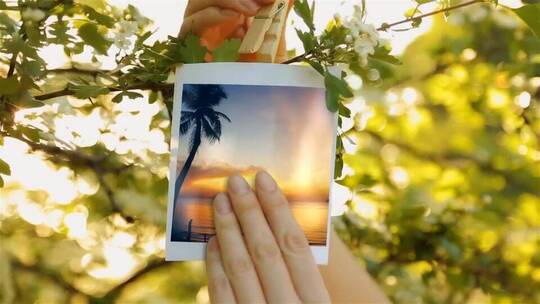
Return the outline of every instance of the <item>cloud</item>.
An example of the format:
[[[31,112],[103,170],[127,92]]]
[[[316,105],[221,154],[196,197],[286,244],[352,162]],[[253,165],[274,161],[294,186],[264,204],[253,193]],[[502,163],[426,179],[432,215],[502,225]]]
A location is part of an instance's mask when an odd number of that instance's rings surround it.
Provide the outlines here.
[[[186,179],[182,187],[182,197],[189,198],[209,199],[214,197],[218,193],[224,191],[227,178],[235,174],[239,174],[245,177],[253,176],[264,168],[255,166],[251,166],[243,168],[238,168],[228,164],[222,163],[223,164],[209,165],[193,165],[190,170]]]

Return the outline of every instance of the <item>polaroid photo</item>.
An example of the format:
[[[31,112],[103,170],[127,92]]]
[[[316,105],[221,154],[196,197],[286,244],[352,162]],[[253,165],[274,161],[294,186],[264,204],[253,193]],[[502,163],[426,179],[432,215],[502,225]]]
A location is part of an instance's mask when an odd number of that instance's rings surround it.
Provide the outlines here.
[[[176,70],[176,77],[171,144],[171,154],[166,247],[166,261],[200,260],[205,258],[206,241],[215,234],[213,224],[212,203],[215,196],[226,189],[226,179],[233,174],[241,174],[252,184],[257,171],[266,170],[276,179],[289,201],[292,212],[307,236],[317,263],[326,265],[328,258],[332,189],[335,156],[337,116],[326,109],[324,78],[310,67],[248,63],[184,64]]]

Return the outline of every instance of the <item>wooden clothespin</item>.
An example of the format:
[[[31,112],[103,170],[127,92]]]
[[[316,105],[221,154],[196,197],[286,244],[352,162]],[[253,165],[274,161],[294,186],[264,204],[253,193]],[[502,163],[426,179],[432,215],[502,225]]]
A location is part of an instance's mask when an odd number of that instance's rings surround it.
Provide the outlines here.
[[[252,55],[256,54],[256,61],[260,62],[275,63],[277,53],[288,13],[289,0],[276,0],[273,4],[263,7],[254,18],[252,23],[243,41],[239,50],[240,54]]]

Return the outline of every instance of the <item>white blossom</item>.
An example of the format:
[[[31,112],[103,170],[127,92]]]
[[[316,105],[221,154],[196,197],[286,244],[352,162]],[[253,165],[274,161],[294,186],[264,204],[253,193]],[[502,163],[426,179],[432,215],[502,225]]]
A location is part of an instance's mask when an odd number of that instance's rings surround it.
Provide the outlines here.
[[[367,77],[370,81],[376,81],[380,79],[380,72],[378,70],[374,69],[370,69],[368,72]]]
[[[361,39],[356,39],[354,42],[354,48],[357,53],[362,57],[366,57],[369,55],[373,55],[375,51],[376,44],[373,43],[367,39],[363,38],[359,38]]]
[[[350,30],[350,35],[346,37],[346,42],[352,44],[355,51],[359,56],[360,64],[363,66],[367,65],[369,55],[373,55],[377,46],[389,43],[386,41],[381,39],[378,32],[374,26],[370,24],[365,24],[362,19],[362,10],[359,6],[355,6],[355,13],[348,19],[344,21],[343,25]]]
[[[110,37],[113,42],[115,46],[122,50],[127,50],[132,47],[134,36],[137,34],[139,27],[138,23],[133,21],[121,20],[115,25],[115,30],[111,32],[111,37]]]

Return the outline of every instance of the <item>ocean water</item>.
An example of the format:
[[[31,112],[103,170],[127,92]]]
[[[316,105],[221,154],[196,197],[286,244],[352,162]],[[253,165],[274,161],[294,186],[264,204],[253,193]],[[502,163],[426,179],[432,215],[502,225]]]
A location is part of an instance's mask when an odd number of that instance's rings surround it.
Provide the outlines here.
[[[213,223],[212,200],[190,199],[181,198],[182,203],[177,206],[175,219],[176,223],[187,228],[189,220],[192,220],[192,241],[199,242],[204,241],[206,236],[215,234]],[[328,202],[291,202],[290,205],[293,215],[304,231],[311,245],[325,245],[326,241],[328,214]]]

